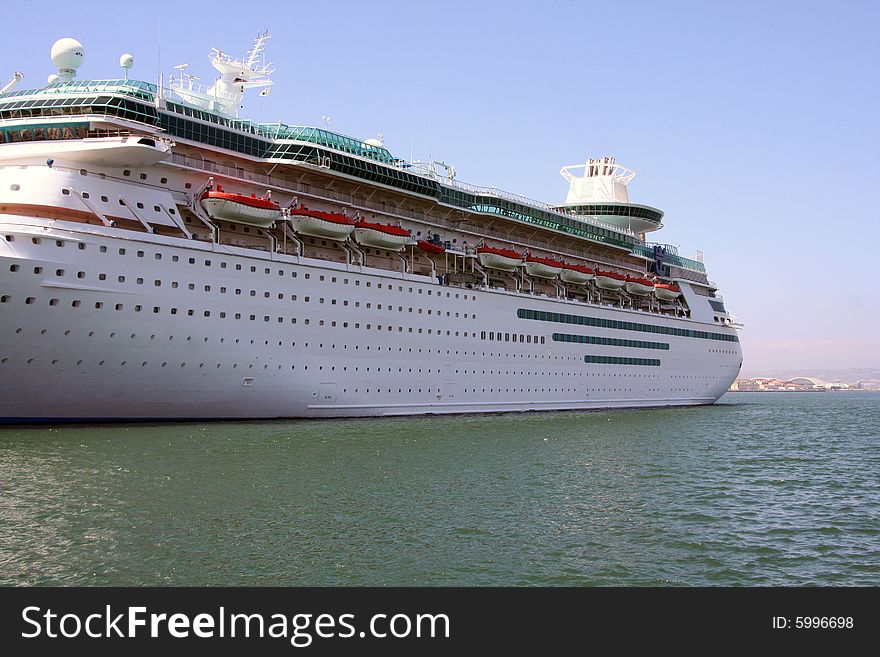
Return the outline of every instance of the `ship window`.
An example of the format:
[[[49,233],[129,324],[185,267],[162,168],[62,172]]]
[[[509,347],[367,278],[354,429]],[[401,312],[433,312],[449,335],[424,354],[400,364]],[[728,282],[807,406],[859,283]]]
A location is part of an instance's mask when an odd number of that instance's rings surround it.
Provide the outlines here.
[[[102,202],[108,202],[108,197],[104,195],[103,195],[100,197]]]
[[[127,177],[131,175],[131,171],[126,169],[126,170],[123,171],[123,175]]]
[[[70,195],[70,190],[67,188],[62,188],[62,194],[65,195]]]
[[[18,184],[14,184],[10,185],[10,190],[15,191],[16,191],[20,190],[20,185]]]
[[[82,195],[83,198],[86,199],[90,198],[90,194],[87,192],[83,192]]]

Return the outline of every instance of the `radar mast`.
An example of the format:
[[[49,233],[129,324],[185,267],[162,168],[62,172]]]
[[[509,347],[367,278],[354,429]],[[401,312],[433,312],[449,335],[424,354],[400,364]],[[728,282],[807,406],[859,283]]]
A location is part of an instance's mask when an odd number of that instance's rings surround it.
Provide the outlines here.
[[[273,84],[269,77],[275,70],[273,64],[265,62],[264,51],[266,42],[270,37],[267,29],[257,35],[252,46],[243,58],[235,58],[214,47],[209,57],[210,63],[221,74],[209,88],[203,90],[201,86],[194,83],[198,78],[185,72],[186,65],[176,66],[181,72],[176,79],[172,75],[170,89],[189,105],[216,112],[230,118],[236,118],[246,90],[263,87],[262,95],[266,95]]]

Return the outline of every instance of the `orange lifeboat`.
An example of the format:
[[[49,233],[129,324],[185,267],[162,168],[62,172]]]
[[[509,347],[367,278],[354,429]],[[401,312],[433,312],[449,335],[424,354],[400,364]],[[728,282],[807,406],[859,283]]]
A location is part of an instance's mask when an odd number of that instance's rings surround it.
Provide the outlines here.
[[[305,235],[338,241],[346,240],[354,229],[355,220],[344,215],[302,208],[290,210],[291,222],[294,229],[297,233]]]
[[[666,301],[673,301],[681,295],[681,291],[677,284],[661,284],[659,283],[654,285],[654,293],[659,300]]]
[[[444,253],[446,249],[443,245],[434,243],[435,242],[429,242],[425,240],[418,240],[417,245],[419,249],[428,253],[437,254]]]
[[[525,263],[526,273],[535,277],[549,279],[556,278],[562,272],[564,264],[563,262],[547,258],[544,258],[527,255],[525,259]]]
[[[642,278],[627,277],[625,284],[627,293],[637,296],[649,296],[654,290],[654,284],[652,281]]]
[[[244,194],[226,192],[218,185],[216,189],[205,190],[200,199],[201,205],[212,219],[252,225],[265,228],[271,227],[275,221],[283,215],[280,206],[267,197],[258,197],[254,194],[248,196]]]
[[[398,251],[402,250],[405,245],[411,241],[411,231],[395,225],[372,223],[361,220],[355,221],[354,238],[360,245],[371,247]]]
[[[594,278],[594,270],[588,267],[581,265],[575,265],[564,263],[559,277],[565,282],[580,285],[585,284]]]
[[[476,250],[481,266],[492,269],[507,271],[513,271],[522,263],[522,256],[515,251],[483,245],[478,247]]]
[[[627,277],[624,275],[613,272],[596,270],[595,275],[596,284],[599,288],[611,291],[617,291],[625,286]]]

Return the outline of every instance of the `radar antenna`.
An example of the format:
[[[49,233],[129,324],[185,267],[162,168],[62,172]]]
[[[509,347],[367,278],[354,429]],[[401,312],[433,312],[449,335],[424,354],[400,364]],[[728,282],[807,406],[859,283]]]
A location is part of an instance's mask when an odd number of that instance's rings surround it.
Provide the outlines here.
[[[268,95],[268,89],[274,84],[269,77],[275,70],[273,65],[264,61],[263,55],[266,42],[270,37],[267,29],[257,35],[251,48],[243,58],[235,58],[214,47],[209,55],[210,63],[221,74],[208,89],[202,89],[200,85],[192,84],[197,78],[185,72],[186,64],[175,67],[181,71],[181,75],[170,83],[171,89],[188,104],[203,109],[214,111],[231,118],[237,117],[244,94],[249,89],[264,87],[262,95]]]

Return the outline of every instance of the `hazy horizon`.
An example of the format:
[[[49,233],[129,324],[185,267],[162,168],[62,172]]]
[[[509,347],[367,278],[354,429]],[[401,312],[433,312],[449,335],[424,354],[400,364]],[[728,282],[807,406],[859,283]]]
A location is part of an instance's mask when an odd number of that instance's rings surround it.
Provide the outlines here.
[[[8,32],[0,49],[0,75],[5,83],[17,69],[26,73],[20,89],[43,85],[52,68],[48,52],[55,39],[70,35],[84,43],[86,54],[79,78],[120,78],[119,55],[130,51],[136,58],[130,77],[154,82],[182,62],[208,83],[213,73],[206,56],[214,46],[242,56],[259,29],[271,28],[266,56],[278,66],[272,94],[246,100],[244,116],[258,120],[324,126],[323,116],[332,116],[329,129],[365,139],[383,133],[387,147],[398,157],[454,163],[460,179],[551,202],[562,202],[567,188],[558,168],[607,154],[639,173],[630,185],[630,200],[665,210],[664,229],[649,239],[681,246],[684,256],[702,250],[710,279],[717,283],[729,309],[743,321],[744,369],[880,367],[880,309],[862,296],[874,275],[873,256],[862,247],[875,233],[877,210],[861,200],[880,180],[876,118],[879,4],[871,2],[634,2],[483,3],[329,2],[264,2],[260,11],[242,12],[237,2],[151,3],[146,22],[144,6],[83,1],[59,21],[24,21]]]

